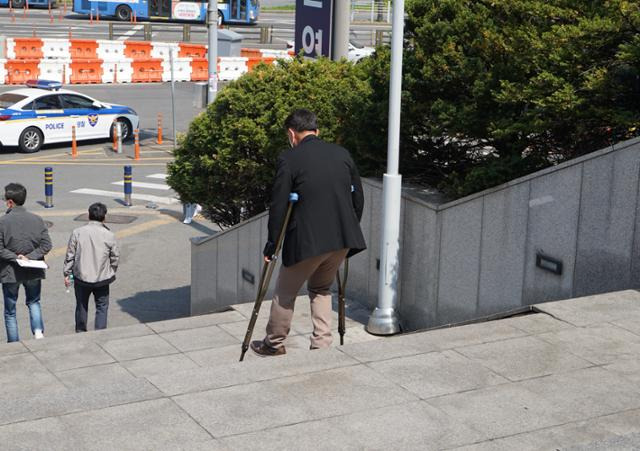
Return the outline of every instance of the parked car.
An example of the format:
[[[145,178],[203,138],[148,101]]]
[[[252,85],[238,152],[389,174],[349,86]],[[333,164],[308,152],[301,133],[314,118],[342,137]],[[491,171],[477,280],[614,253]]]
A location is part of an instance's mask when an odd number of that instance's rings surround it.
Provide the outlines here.
[[[67,142],[72,141],[72,127],[75,126],[77,141],[112,137],[115,122],[120,122],[123,140],[131,138],[135,129],[139,127],[139,118],[136,112],[130,107],[102,102],[80,93],[63,89],[60,82],[41,80],[28,81],[26,88],[15,89],[0,94],[0,146],[18,146],[22,152],[31,153],[39,151],[44,144]]]

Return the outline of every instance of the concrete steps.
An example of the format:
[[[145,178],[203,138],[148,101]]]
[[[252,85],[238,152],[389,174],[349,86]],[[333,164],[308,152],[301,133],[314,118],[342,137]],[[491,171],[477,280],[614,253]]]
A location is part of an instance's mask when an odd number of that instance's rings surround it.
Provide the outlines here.
[[[2,449],[91,449],[404,449],[551,449],[575,446],[615,448],[617,442],[629,448],[640,443],[640,296],[635,290],[539,305],[540,313],[477,324],[385,338],[370,337],[361,329],[368,310],[351,303],[347,345],[309,352],[307,336],[311,329],[303,299],[299,303],[286,356],[260,359],[249,352],[245,362],[238,363],[240,344],[251,306],[243,305],[222,313],[0,345],[0,441]],[[255,337],[261,338],[269,304],[262,310]]]

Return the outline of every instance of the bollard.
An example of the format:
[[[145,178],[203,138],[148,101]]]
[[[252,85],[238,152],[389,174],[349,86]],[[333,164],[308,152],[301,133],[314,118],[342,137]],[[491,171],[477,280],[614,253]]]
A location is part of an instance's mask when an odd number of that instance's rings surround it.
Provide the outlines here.
[[[139,130],[137,127],[134,131],[134,159],[136,160],[140,160],[140,151],[139,134]]]
[[[157,132],[157,144],[162,144],[163,140],[162,139],[162,113],[158,113],[157,126],[158,131]]]
[[[76,158],[77,156],[77,151],[76,132],[76,125],[72,126],[72,158]]]
[[[97,8],[96,11],[96,22],[99,23],[100,21],[100,15],[99,8]]]
[[[117,151],[118,155],[123,153],[122,144],[122,126],[121,122],[116,122],[117,142]]]
[[[113,40],[114,33],[113,32],[113,23],[111,22],[109,22],[108,27],[108,38],[109,40]]]
[[[90,14],[89,23],[91,25],[93,25],[93,10],[90,10]]]
[[[54,206],[53,203],[53,171],[51,167],[45,167],[44,171],[45,189],[45,208],[51,208]]]
[[[114,64],[114,78],[113,83],[117,83],[117,64],[118,63]]]
[[[62,22],[63,18],[63,14],[62,9],[59,9],[59,19],[58,17],[59,22]]]
[[[124,167],[124,202],[126,206],[132,206],[131,200],[132,190],[132,167],[128,165]]]
[[[148,23],[145,23],[143,33],[144,31],[144,40],[147,41],[151,41],[152,39],[152,25]]]
[[[115,152],[117,152],[117,130],[116,123],[115,121],[112,125],[113,134],[112,132],[113,140],[113,145],[112,150]]]
[[[190,24],[183,24],[183,39],[182,37],[183,42],[190,42]]]
[[[72,31],[71,27],[69,27],[68,34],[68,39],[72,39]]]

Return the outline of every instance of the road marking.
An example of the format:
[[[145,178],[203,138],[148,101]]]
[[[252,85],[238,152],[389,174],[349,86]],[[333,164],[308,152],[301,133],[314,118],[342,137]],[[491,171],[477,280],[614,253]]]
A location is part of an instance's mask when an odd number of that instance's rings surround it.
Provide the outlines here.
[[[109,208],[108,214],[121,214],[153,216],[167,215],[175,218],[176,219],[182,218],[182,212],[165,209],[151,209],[141,206],[131,206],[133,207]],[[63,210],[53,210],[49,209],[45,211],[37,211],[37,215],[43,217],[72,217],[88,213],[86,207],[85,209]]]
[[[154,228],[177,221],[172,217],[167,217],[165,218],[157,219],[123,229],[115,233],[116,238],[122,239],[128,237],[145,232]],[[49,259],[65,255],[66,253],[67,247],[65,246],[54,249],[47,254],[47,258]]]
[[[173,222],[176,222],[176,219],[172,217],[166,217],[143,223],[124,229],[119,231],[115,234],[117,238],[123,238],[138,234],[159,226]]]
[[[132,199],[143,200],[160,204],[169,205],[175,204],[179,203],[179,200],[174,198],[157,196],[142,194],[134,193],[131,195]],[[86,188],[74,190],[70,193],[81,194],[85,194],[89,195],[110,197],[121,198],[123,197],[123,193],[119,191],[110,191]]]
[[[133,181],[131,185],[135,188],[143,188],[161,190],[168,190],[172,189],[168,186],[169,185],[163,184],[140,182]],[[112,182],[113,185],[117,185],[122,186],[124,185],[124,181],[120,180],[122,181]]]
[[[145,176],[148,178],[159,179],[161,179],[166,180],[168,176],[166,176],[168,175],[163,173],[159,173],[157,174],[153,174]]]
[[[124,35],[119,37],[117,40],[120,41],[124,41],[128,39],[130,37],[134,35],[144,27],[141,25],[136,25],[130,30],[124,33]]]

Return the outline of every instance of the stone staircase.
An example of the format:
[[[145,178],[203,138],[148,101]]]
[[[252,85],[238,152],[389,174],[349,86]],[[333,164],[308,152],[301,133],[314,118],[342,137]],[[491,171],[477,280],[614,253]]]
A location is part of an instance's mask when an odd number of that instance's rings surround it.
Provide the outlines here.
[[[0,450],[61,450],[374,449],[551,449],[575,447],[579,449],[631,449],[640,445],[640,294],[634,290],[539,305],[535,313],[500,320],[385,338],[370,337],[362,328],[370,312],[355,303],[348,303],[346,345],[324,350],[308,351],[311,326],[305,299],[299,299],[286,357],[258,358],[249,351],[244,362],[238,362],[240,347],[252,306],[246,303],[222,313],[0,345]],[[261,339],[270,306],[264,303],[254,336]]]

